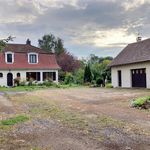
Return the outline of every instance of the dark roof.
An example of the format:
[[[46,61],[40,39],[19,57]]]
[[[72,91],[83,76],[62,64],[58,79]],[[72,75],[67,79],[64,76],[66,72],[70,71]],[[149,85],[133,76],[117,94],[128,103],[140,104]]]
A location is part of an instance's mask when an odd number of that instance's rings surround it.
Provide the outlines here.
[[[30,52],[45,53],[49,53],[40,48],[27,44],[7,44],[5,48],[2,50],[6,52],[6,51],[10,51],[20,53],[18,52],[26,53]]]
[[[148,39],[134,43],[132,43],[126,46],[118,55],[111,63],[109,66],[111,67],[116,66],[129,64],[142,62],[149,61],[150,61],[150,39]]]

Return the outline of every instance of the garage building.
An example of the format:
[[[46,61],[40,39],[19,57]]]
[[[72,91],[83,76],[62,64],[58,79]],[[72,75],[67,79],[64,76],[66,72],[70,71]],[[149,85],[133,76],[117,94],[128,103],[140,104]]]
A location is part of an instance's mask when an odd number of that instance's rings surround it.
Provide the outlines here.
[[[150,39],[143,40],[142,41],[140,37],[136,38],[138,39],[137,42],[133,43],[130,44],[126,46],[112,62],[110,65],[111,69],[112,79],[112,83],[113,87],[123,87],[128,88],[135,87],[150,88]]]

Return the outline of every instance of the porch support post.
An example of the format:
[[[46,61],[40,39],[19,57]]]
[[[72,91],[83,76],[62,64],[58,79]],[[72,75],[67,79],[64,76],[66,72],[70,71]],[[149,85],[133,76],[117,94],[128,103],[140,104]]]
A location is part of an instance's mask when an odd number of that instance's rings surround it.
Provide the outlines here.
[[[56,81],[54,82],[58,83],[58,70],[55,71],[56,75]]]

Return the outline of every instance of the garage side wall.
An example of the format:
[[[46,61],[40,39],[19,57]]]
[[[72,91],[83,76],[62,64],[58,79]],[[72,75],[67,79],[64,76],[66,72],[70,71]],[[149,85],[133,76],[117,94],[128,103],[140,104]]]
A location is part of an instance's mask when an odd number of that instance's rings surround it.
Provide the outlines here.
[[[131,73],[132,68],[133,69],[137,69],[146,68],[146,76],[147,88],[150,88],[150,62],[146,62],[144,63],[140,63],[128,65],[118,66],[116,67],[112,67],[111,70],[112,83],[113,87],[118,87],[118,70],[121,70],[122,76],[122,87],[129,88],[133,87],[132,86]]]

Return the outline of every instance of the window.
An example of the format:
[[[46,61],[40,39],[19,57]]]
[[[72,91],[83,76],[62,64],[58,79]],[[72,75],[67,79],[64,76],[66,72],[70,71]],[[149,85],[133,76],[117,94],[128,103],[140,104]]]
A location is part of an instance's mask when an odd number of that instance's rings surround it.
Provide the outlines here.
[[[10,52],[6,52],[5,55],[5,62],[8,63],[13,63],[14,61],[14,53]]]
[[[7,61],[8,63],[12,63],[12,54],[7,54]]]
[[[17,73],[17,77],[20,78],[20,73]]]
[[[28,61],[29,63],[34,64],[38,63],[38,54],[34,53],[30,53],[29,55],[28,53]]]
[[[3,73],[0,73],[0,78],[4,77],[3,76]]]

